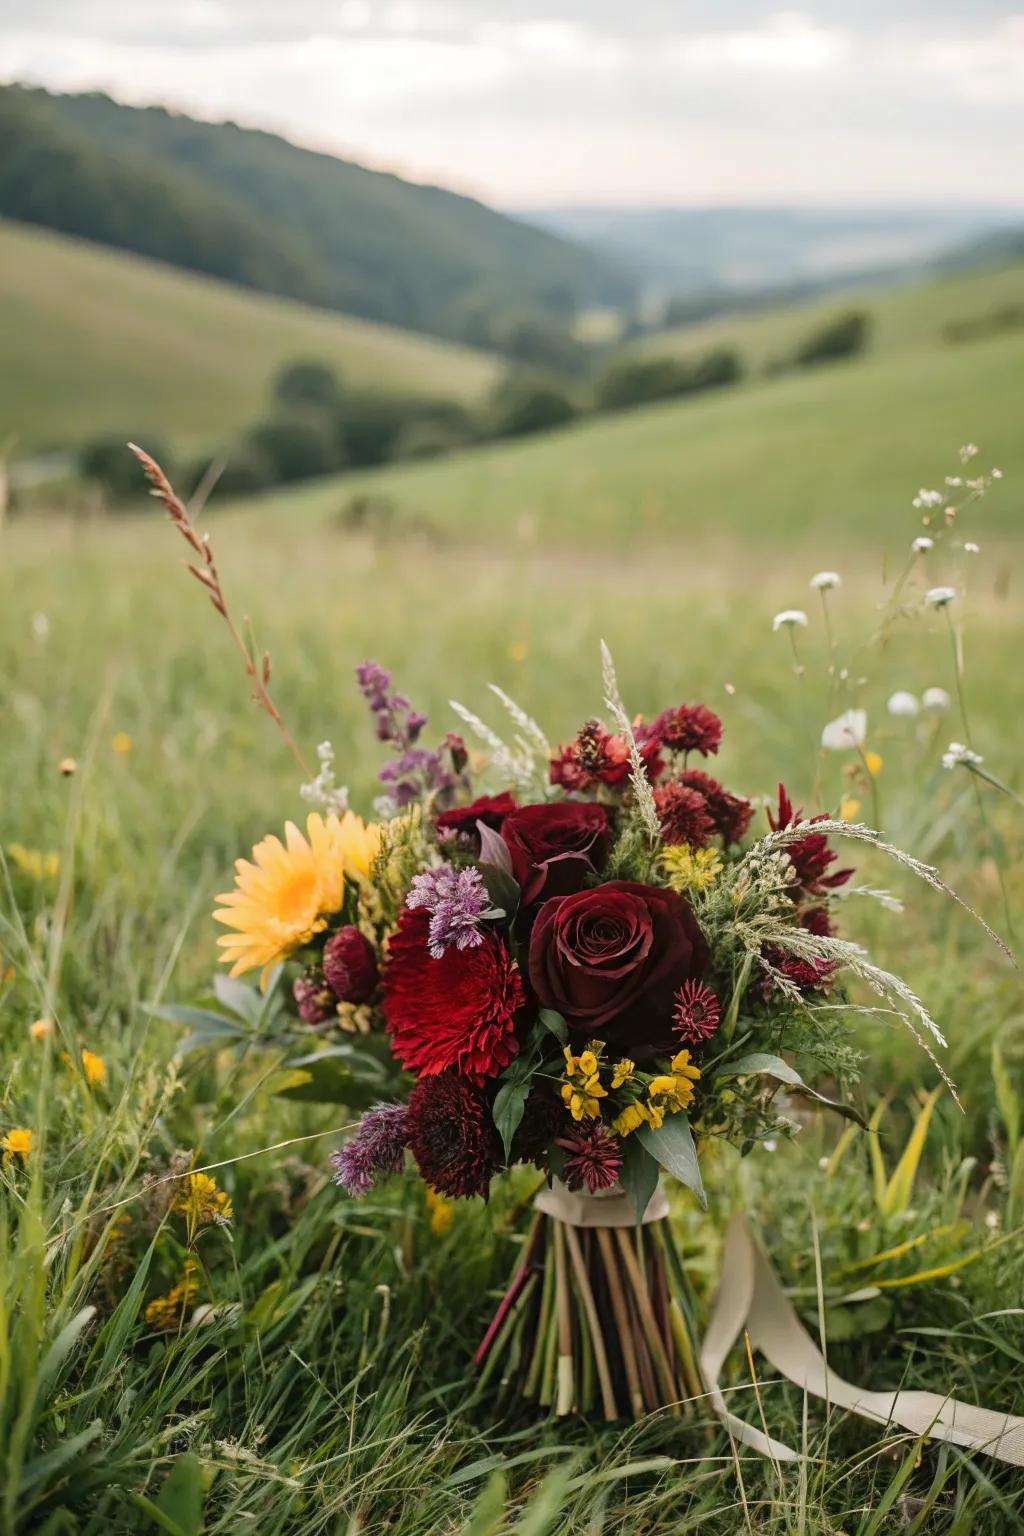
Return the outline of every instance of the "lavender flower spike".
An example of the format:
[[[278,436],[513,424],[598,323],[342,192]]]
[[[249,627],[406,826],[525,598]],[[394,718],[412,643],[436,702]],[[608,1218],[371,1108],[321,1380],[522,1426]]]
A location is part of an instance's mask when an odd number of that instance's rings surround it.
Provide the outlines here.
[[[479,946],[484,940],[478,924],[490,909],[490,901],[485,884],[478,870],[472,867],[457,871],[450,865],[444,864],[414,877],[406,902],[408,908],[425,908],[431,914],[429,929],[429,949],[433,958],[441,958],[450,946],[461,950]]]
[[[406,1105],[381,1103],[373,1106],[366,1112],[354,1137],[342,1148],[331,1154],[330,1161],[334,1170],[335,1181],[351,1195],[358,1197],[366,1195],[378,1179],[399,1172],[403,1165],[405,1149],[408,1143],[408,1117]]]

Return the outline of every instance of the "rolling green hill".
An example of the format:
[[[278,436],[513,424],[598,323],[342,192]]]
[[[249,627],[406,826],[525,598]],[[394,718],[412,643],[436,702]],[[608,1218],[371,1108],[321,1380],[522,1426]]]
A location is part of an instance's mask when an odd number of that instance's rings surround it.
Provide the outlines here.
[[[0,327],[4,352],[0,380],[0,443],[13,438],[17,455],[52,447],[62,448],[105,432],[146,432],[199,447],[251,422],[262,412],[270,379],[281,364],[303,357],[331,362],[352,387],[376,387],[473,400],[499,377],[499,365],[486,355],[439,340],[277,299],[41,230],[0,221]]]
[[[268,523],[286,514],[333,515],[348,493],[370,488],[393,499],[397,511],[455,541],[517,547],[525,554],[559,551],[584,564],[601,554],[671,546],[682,584],[692,584],[695,565],[720,546],[747,563],[751,546],[782,559],[794,543],[815,550],[819,564],[829,566],[840,551],[873,555],[892,538],[892,557],[900,560],[918,526],[909,502],[918,486],[941,484],[943,474],[954,472],[959,444],[972,439],[983,446],[985,464],[1002,467],[1007,482],[978,519],[1002,538],[1024,533],[1020,486],[1024,481],[1024,441],[1020,429],[1021,380],[1024,376],[1024,329],[957,346],[942,342],[939,330],[947,314],[983,311],[1011,292],[1024,292],[1024,268],[994,278],[982,275],[886,296],[879,318],[879,344],[855,360],[773,376],[755,375],[738,387],[589,420],[540,438],[476,450],[426,465],[402,465],[367,476],[327,480],[264,502]],[[795,324],[789,312],[744,321],[729,336],[747,353]]]
[[[127,108],[100,94],[72,96],[8,85],[0,88],[0,215],[91,239],[286,297],[425,332],[466,340],[495,307],[507,315],[543,313],[568,317],[591,302],[614,302],[630,295],[633,285],[604,258],[526,223],[504,216],[472,199],[300,148],[269,133],[197,121],[161,108]]]

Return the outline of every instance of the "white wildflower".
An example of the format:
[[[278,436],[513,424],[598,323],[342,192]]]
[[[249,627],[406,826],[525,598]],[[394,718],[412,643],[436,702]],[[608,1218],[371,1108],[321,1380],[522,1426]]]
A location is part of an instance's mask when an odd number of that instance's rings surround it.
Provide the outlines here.
[[[971,441],[961,447],[959,451],[962,462],[966,462],[977,455],[979,451],[978,446]]]
[[[804,611],[797,609],[787,609],[779,612],[774,616],[772,623],[773,632],[778,632],[784,628],[807,627],[808,623],[808,617]]]
[[[925,690],[922,698],[922,702],[925,709],[940,712],[949,711],[952,702],[949,693],[941,687],[935,686]]]
[[[887,708],[890,715],[901,718],[913,718],[919,713],[920,703],[917,697],[909,691],[903,690],[898,690],[889,697]]]
[[[959,765],[970,766],[980,765],[983,761],[982,757],[963,743],[951,742],[942,758],[942,766],[949,771]]]
[[[976,554],[980,553],[980,548],[979,544],[973,541],[965,541],[963,545],[964,552],[970,554]]]
[[[842,751],[861,746],[866,738],[867,722],[866,712],[862,709],[850,709],[829,723],[823,728],[821,736],[821,747],[831,751]]]
[[[342,814],[348,809],[349,797],[348,787],[335,782],[333,745],[327,740],[318,745],[319,772],[312,781],[300,786],[300,794],[303,799],[329,813]]]
[[[945,476],[945,483],[948,487],[957,488],[963,486],[963,481],[961,476]]]
[[[33,614],[31,621],[31,629],[34,639],[42,645],[49,639],[51,629],[50,621],[46,613],[40,611]]]
[[[928,590],[924,599],[931,607],[942,608],[947,606],[957,598],[957,589],[949,586],[940,586]]]
[[[940,505],[945,500],[942,491],[921,487],[911,503],[917,509],[934,507]]]
[[[820,591],[833,590],[841,585],[841,578],[838,572],[825,570],[817,573],[811,578],[809,585],[812,589]]]
[[[991,478],[995,480],[1001,480],[1003,477],[1003,473],[1001,469],[997,468],[993,468],[991,471]]]
[[[912,550],[916,553],[925,553],[934,548],[934,539],[926,535],[921,535],[914,539],[912,546]]]

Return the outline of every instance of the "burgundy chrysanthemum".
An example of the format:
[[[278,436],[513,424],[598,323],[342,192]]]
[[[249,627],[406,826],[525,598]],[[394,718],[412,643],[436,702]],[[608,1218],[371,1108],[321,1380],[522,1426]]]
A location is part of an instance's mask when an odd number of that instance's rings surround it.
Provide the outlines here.
[[[674,1027],[683,1043],[695,1045],[712,1037],[718,1029],[721,1013],[720,1003],[715,993],[699,980],[690,978],[676,991],[673,1015]]]
[[[827,908],[823,906],[815,906],[805,909],[799,916],[799,925],[807,931],[817,936],[830,936],[834,930]]]
[[[444,1071],[435,1076],[423,1076],[413,1087],[408,1107],[409,1145],[422,1176],[438,1193],[452,1197],[479,1195],[487,1197],[490,1177],[500,1167],[501,1151],[488,1100],[480,1089],[465,1078],[452,1071]]]
[[[722,736],[722,722],[716,714],[704,705],[681,705],[675,708],[663,711],[653,723],[653,731],[671,751],[683,753],[696,751],[704,755],[717,754]]]
[[[721,836],[726,845],[739,842],[745,834],[753,815],[753,807],[749,801],[726,790],[716,779],[699,769],[686,769],[679,776],[679,782],[689,788],[696,790],[704,796],[716,833]]]
[[[323,956],[323,971],[328,984],[338,1000],[354,1004],[366,1002],[374,992],[378,981],[378,967],[374,949],[363,933],[353,925],[346,925],[333,935],[325,946]]]
[[[544,1164],[549,1147],[556,1140],[561,1129],[571,1123],[561,1098],[544,1087],[535,1083],[526,1100],[522,1119],[512,1141],[510,1162],[531,1162],[540,1166]]]
[[[583,1121],[558,1143],[566,1152],[563,1170],[564,1182],[571,1191],[578,1191],[585,1187],[591,1194],[611,1188],[618,1178],[622,1165],[621,1144],[600,1120]]]
[[[687,844],[694,848],[705,846],[716,828],[705,796],[697,790],[673,780],[654,789],[654,799],[665,842],[669,844]]]
[[[854,872],[852,868],[845,868],[829,874],[827,872],[838,856],[829,846],[825,834],[813,833],[787,845],[785,850],[791,860],[795,874],[794,885],[807,894],[822,895],[828,890],[840,887],[850,879]],[[778,814],[767,813],[772,830],[782,830],[798,824],[804,819],[802,808],[795,809],[782,783],[778,787]],[[810,819],[814,821],[824,820],[823,815]]]
[[[512,1060],[519,1048],[514,1032],[516,1011],[523,1006],[525,996],[521,975],[501,937],[489,931],[477,947],[463,950],[449,949],[438,959],[429,950],[430,915],[426,910],[405,908],[392,937],[383,974],[383,1007],[395,1054],[404,1067],[422,1077],[451,1069],[479,1078],[494,1075]]]
[[[550,763],[550,781],[570,792],[585,791],[599,782],[615,788],[624,785],[630,776],[631,766],[628,743],[623,735],[611,735],[596,719],[585,723],[572,743],[561,747]],[[661,743],[651,727],[636,728],[635,737],[647,777],[654,782],[662,772]]]

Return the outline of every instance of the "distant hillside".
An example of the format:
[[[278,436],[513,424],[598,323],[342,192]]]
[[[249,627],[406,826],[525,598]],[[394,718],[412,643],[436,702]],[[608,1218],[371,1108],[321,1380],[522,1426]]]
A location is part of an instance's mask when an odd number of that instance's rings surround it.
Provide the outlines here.
[[[270,381],[281,364],[304,358],[331,363],[351,388],[392,390],[475,401],[494,384],[502,371],[498,360],[453,344],[267,296],[47,231],[0,222],[0,335],[3,339],[3,365],[0,369],[0,449],[13,439],[15,455],[66,447],[103,433],[144,433],[203,449],[262,414]]]
[[[776,207],[725,207],[717,208],[576,208],[536,211],[528,216],[553,232],[582,243],[627,267],[651,294],[683,296],[835,283],[878,269],[888,271],[923,264],[951,246],[977,238],[1008,222],[1011,216],[1001,210],[805,210]]]
[[[633,288],[608,259],[461,196],[297,147],[269,133],[201,122],[159,108],[129,109],[100,94],[65,96],[16,86],[0,87],[0,215],[98,241],[240,284],[407,328],[461,339],[475,337],[490,311],[570,316],[583,306],[627,300]]]

